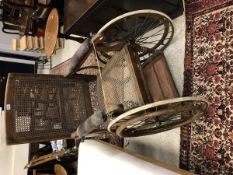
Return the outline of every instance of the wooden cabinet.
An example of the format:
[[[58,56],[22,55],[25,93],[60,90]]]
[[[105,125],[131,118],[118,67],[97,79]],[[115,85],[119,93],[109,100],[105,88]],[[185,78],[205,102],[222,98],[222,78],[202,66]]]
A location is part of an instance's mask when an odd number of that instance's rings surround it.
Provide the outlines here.
[[[89,36],[90,33],[95,33],[105,24],[112,19],[126,12],[142,9],[152,9],[160,11],[168,15],[172,18],[176,17],[183,13],[183,7],[182,0],[123,0],[68,0],[64,0],[64,34],[75,34],[83,36]]]

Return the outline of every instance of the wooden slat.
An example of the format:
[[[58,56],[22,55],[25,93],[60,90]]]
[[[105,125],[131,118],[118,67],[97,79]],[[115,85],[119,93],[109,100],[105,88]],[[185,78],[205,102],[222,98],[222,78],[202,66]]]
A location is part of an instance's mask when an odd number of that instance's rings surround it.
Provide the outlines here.
[[[39,41],[37,36],[35,36],[32,38],[33,44],[33,51],[37,51],[39,48]]]
[[[149,89],[150,94],[153,100],[153,101],[157,101],[167,99],[178,97],[179,97],[179,95],[176,87],[171,74],[165,58],[164,54],[162,54],[158,56],[143,69],[144,75],[145,78]]]
[[[27,49],[25,50],[30,51],[33,49],[33,45],[32,36],[26,36],[27,40],[26,38],[27,45]]]
[[[19,50],[22,51],[26,50],[27,48],[27,40],[26,36],[22,36],[19,40]]]
[[[44,38],[42,37],[37,38],[39,39],[39,49],[42,50],[44,49]]]
[[[12,39],[12,48],[15,52],[17,49],[17,39]]]

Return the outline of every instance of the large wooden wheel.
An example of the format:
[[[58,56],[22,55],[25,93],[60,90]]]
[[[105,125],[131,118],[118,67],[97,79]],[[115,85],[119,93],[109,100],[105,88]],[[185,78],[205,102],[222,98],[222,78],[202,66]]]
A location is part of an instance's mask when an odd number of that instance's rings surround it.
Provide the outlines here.
[[[149,104],[136,108],[124,113],[111,121],[108,126],[108,131],[115,132],[118,136],[125,137],[134,137],[148,135],[157,133],[172,129],[181,126],[190,122],[204,113],[209,103],[204,98],[198,97],[183,97],[181,98],[177,98],[166,100],[156,102]]]
[[[113,19],[103,26],[93,38],[94,43],[99,54],[99,59],[102,63],[106,63],[111,57],[111,51],[115,51],[120,49],[124,44],[129,43],[140,58],[140,61],[143,62],[147,60],[150,56],[160,52],[164,50],[170,42],[173,36],[174,32],[174,28],[171,19],[165,14],[161,12],[153,10],[138,10],[136,11],[128,12]]]

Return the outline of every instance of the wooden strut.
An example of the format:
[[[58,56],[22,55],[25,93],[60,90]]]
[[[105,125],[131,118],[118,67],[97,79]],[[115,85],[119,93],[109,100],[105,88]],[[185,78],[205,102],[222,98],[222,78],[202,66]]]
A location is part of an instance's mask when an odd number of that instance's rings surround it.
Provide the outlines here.
[[[49,154],[42,156],[39,157],[35,159],[29,160],[31,161],[27,164],[26,165],[24,168],[25,169],[36,166],[37,165],[39,165],[52,160],[56,159],[57,156],[61,156],[65,154],[65,150],[60,150],[62,151],[54,152],[53,152]]]
[[[55,157],[61,157],[65,155],[67,150],[60,150],[62,151],[54,152],[53,152],[49,154],[42,156],[39,157],[31,160],[30,161],[29,163],[25,165],[24,169],[25,169],[39,165],[55,159],[57,158]],[[76,148],[73,152],[77,153],[78,149]]]
[[[79,69],[84,62],[87,57],[89,54],[92,47],[90,41],[91,40],[87,38],[80,46],[79,48],[71,58],[60,64],[54,67],[50,72],[50,74],[63,75],[61,76],[68,77],[74,75]]]

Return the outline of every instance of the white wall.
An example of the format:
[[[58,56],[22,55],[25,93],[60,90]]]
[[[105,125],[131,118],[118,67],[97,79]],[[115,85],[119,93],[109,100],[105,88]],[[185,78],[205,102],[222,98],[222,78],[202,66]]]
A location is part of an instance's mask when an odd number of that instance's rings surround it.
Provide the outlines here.
[[[0,109],[0,142],[0,174],[3,175],[12,175],[13,169],[13,155],[14,150],[13,146],[6,146],[5,137],[5,127],[4,118],[2,114],[3,114],[1,107]]]
[[[18,39],[19,37],[19,35],[7,34],[2,32],[2,29],[1,31],[3,24],[2,26],[2,22],[0,22],[0,52],[8,52],[13,54],[17,54],[31,56],[37,57],[41,54],[31,52],[27,52],[13,51],[12,48],[12,40],[13,38]]]
[[[22,145],[18,145],[14,146],[14,150],[13,163],[13,174],[11,175],[26,175],[27,173],[27,169],[24,169],[25,166],[28,162],[29,146],[29,144],[20,144]]]
[[[0,49],[3,50],[11,50],[12,48],[11,49],[12,43],[12,39],[14,38],[18,38],[18,35],[14,35],[8,34],[3,33],[1,29],[0,31],[0,41],[1,39],[0,45]],[[0,22],[0,27],[2,30],[2,22]]]
[[[6,145],[5,134],[5,119],[4,110],[3,112],[1,108],[0,111],[0,175],[26,175],[27,173],[27,171],[23,169],[26,164],[28,161],[28,153],[29,145],[27,144],[25,144],[13,146]]]

